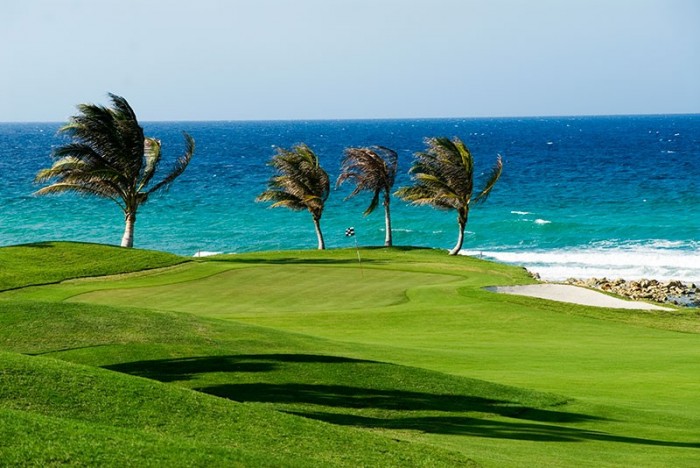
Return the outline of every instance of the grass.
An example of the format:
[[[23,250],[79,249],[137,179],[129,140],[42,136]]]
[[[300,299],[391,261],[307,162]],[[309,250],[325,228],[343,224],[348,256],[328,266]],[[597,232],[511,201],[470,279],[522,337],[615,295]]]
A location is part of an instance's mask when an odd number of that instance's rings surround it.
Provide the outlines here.
[[[54,283],[71,278],[90,277],[138,271],[175,265],[188,260],[172,254],[153,251],[122,249],[97,244],[44,242],[20,245],[0,248],[0,290],[14,289],[30,285]]]
[[[524,270],[469,258],[453,258],[428,249],[363,249],[361,269],[352,250],[257,253],[192,261],[133,250],[134,258],[153,255],[155,270],[137,273],[133,262],[108,261],[128,251],[100,246],[58,243],[47,249],[37,248],[34,261],[56,266],[50,275],[15,266],[15,284],[51,284],[13,289],[0,294],[0,434],[0,464],[12,464],[23,458],[33,464],[105,464],[425,466],[696,466],[700,460],[700,430],[698,312],[621,312],[490,293],[481,287],[532,282]],[[119,275],[91,279],[49,258],[52,254],[93,258],[92,248],[99,249],[105,262],[91,266],[92,275]]]

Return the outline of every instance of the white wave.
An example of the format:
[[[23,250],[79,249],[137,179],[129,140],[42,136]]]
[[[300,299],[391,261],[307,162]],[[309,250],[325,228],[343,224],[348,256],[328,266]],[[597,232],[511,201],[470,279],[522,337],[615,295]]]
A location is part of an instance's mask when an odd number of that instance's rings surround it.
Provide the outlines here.
[[[205,251],[198,251],[192,256],[195,257],[205,257],[210,256],[223,254],[225,252]]]
[[[543,219],[539,219],[539,218],[535,220],[534,223],[540,225],[551,224],[551,221]]]
[[[695,247],[694,245],[690,245],[686,242],[680,241],[674,241],[663,239],[654,239],[645,244],[647,248],[671,249],[674,248],[686,248],[694,249]]]
[[[519,215],[528,215],[533,213],[526,211],[512,211],[509,213]]]
[[[594,246],[577,248],[529,251],[517,250],[492,251],[464,250],[462,254],[487,258],[505,263],[523,266],[530,271],[537,273],[545,280],[561,281],[571,277],[583,278],[594,277],[623,278],[630,280],[645,278],[653,278],[659,280],[679,280],[700,283],[700,252],[694,242],[682,242],[662,240],[654,240],[643,243],[620,245],[613,247]]]

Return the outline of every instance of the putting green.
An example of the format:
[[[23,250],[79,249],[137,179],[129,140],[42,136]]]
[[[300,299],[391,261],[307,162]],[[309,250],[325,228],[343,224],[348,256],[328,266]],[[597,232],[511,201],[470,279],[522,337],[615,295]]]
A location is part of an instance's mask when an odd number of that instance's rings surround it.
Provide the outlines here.
[[[100,290],[77,295],[68,300],[72,302],[85,302],[116,306],[142,306],[156,309],[197,313],[204,316],[240,318],[252,315],[267,314],[280,314],[363,309],[392,306],[407,301],[407,291],[425,286],[455,282],[461,278],[455,276],[368,268],[363,269],[325,266],[290,265],[285,267],[273,266],[259,266],[228,270],[209,276],[175,284],[123,289]]]

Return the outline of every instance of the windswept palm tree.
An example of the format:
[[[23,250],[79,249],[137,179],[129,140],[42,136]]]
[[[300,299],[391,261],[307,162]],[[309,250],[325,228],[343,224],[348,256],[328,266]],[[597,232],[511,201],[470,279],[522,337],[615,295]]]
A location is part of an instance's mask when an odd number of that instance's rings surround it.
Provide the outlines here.
[[[329,177],[325,170],[320,166],[318,158],[312,150],[305,144],[299,144],[291,150],[278,148],[277,153],[268,164],[275,169],[276,173],[268,180],[267,189],[257,197],[256,201],[261,202],[272,201],[271,208],[284,207],[294,210],[307,210],[311,213],[318,240],[318,249],[324,249],[325,245],[320,225],[320,221],[326,201],[330,192],[330,184]]]
[[[125,216],[125,230],[121,243],[121,247],[133,247],[134,226],[138,209],[155,192],[166,189],[187,167],[194,153],[194,139],[183,131],[186,144],[185,153],[176,162],[168,174],[161,181],[151,184],[161,161],[161,141],[145,136],[133,110],[124,98],[109,93],[113,108],[90,104],[78,105],[79,114],[72,117],[58,132],[71,136],[72,142],[55,149],[52,156],[56,159],[51,168],[40,170],[36,177],[37,182],[54,181],[37,191],[38,195],[68,192],[75,192],[110,199],[119,205]]]
[[[485,202],[501,175],[503,167],[500,154],[497,158],[496,163],[485,183],[484,188],[473,197],[473,161],[471,153],[464,143],[457,137],[451,140],[444,137],[426,139],[427,151],[415,153],[415,161],[410,171],[413,175],[415,183],[411,186],[399,189],[396,194],[405,200],[417,205],[431,205],[439,209],[453,209],[457,211],[458,215],[459,234],[457,244],[448,254],[455,255],[459,252],[463,244],[465,227],[466,227],[471,204]]]
[[[390,206],[391,191],[395,181],[397,168],[398,156],[396,152],[388,148],[380,146],[376,146],[368,148],[347,148],[341,164],[341,173],[337,181],[338,186],[348,180],[352,180],[355,184],[355,189],[346,199],[353,197],[363,191],[369,191],[373,193],[373,197],[363,215],[368,215],[373,212],[379,203],[380,197],[383,193],[383,203],[385,214],[385,225],[386,231],[385,246],[392,246],[392,238]]]

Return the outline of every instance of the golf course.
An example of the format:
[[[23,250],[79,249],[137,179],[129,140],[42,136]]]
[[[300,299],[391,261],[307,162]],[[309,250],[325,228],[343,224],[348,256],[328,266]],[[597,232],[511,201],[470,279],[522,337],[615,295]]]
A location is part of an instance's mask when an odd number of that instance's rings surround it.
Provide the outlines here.
[[[0,465],[213,466],[287,466],[700,467],[700,310],[691,308],[664,311],[608,309],[491,292],[485,287],[536,284],[525,269],[432,249],[404,247],[284,251],[188,258],[168,253],[73,242],[45,242],[0,248]]]

